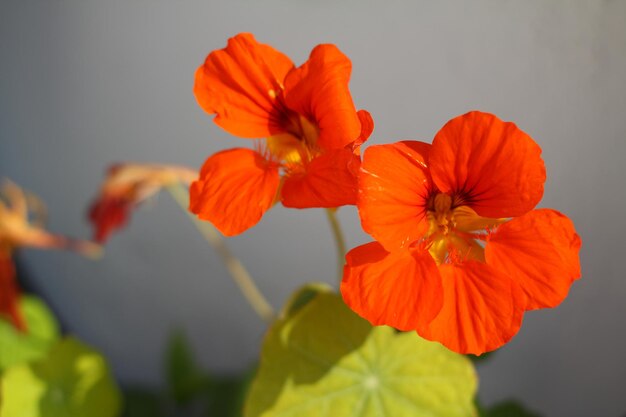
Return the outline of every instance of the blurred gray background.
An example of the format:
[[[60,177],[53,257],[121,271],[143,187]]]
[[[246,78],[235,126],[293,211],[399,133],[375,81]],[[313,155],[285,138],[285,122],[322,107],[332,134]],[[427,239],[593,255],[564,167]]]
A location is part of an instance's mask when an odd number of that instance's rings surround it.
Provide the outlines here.
[[[626,282],[623,263],[626,225],[626,1],[419,1],[327,0],[202,1],[142,0],[22,1],[0,0],[0,173],[38,194],[49,204],[50,230],[81,237],[91,235],[84,214],[102,179],[105,168],[114,161],[166,162],[198,167],[213,151],[248,144],[221,131],[197,105],[192,94],[193,73],[210,51],[225,46],[227,38],[246,30],[302,63],[315,44],[336,43],[353,61],[352,94],[358,107],[370,110],[377,125],[370,144],[412,139],[429,140],[448,119],[472,109],[488,111],[515,122],[541,145],[549,176],[541,206],[556,208],[570,215],[583,239],[582,262],[583,276],[559,308],[528,313],[520,333],[480,368],[482,398],[488,403],[511,397],[522,399],[529,407],[552,417],[622,416],[626,411]],[[265,326],[243,301],[220,262],[168,194],[138,211],[125,231],[113,237],[102,260],[94,262],[69,253],[26,251],[22,258],[38,287],[70,329],[107,354],[120,380],[127,384],[162,385],[162,352],[170,329],[183,326],[206,367],[216,371],[241,370],[256,358]],[[227,242],[244,261],[277,308],[293,290],[308,280],[334,282],[335,252],[323,210],[297,211],[279,207],[270,211],[256,228]],[[355,208],[342,208],[339,213],[351,247],[369,240],[360,230]]]

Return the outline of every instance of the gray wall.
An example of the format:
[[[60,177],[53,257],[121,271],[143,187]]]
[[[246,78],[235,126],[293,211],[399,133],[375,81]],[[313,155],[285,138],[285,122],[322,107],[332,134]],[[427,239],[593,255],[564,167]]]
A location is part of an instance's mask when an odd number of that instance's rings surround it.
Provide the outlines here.
[[[518,124],[541,144],[549,174],[542,206],[557,208],[572,217],[583,239],[582,261],[583,279],[574,285],[567,300],[557,309],[528,313],[519,335],[480,369],[482,394],[487,403],[514,396],[550,416],[616,416],[626,411],[626,302],[626,279],[623,271],[626,201],[626,1],[488,1],[461,2],[344,0],[190,1],[0,0],[0,172],[48,201],[52,230],[80,236],[90,235],[83,213],[108,164],[114,161],[156,161],[200,166],[206,156],[220,149],[247,144],[220,131],[196,104],[191,91],[194,71],[210,50],[223,47],[228,37],[245,30],[302,62],[316,43],[335,42],[354,62],[352,89],[357,106],[371,111],[377,124],[371,144],[414,138],[429,141],[447,119],[474,108],[489,111]],[[264,327],[240,297],[219,261],[166,194],[137,213],[128,229],[109,243],[105,259],[95,263],[67,253],[27,251],[22,255],[40,288],[72,330],[107,353],[120,379],[127,383],[160,384],[163,343],[170,328],[184,326],[206,366],[216,370],[241,369],[257,355]],[[311,279],[332,282],[335,269],[334,249],[322,210],[299,211],[276,208],[255,229],[228,242],[250,268],[273,303],[278,307],[293,289]],[[339,211],[351,246],[365,242],[354,207]]]

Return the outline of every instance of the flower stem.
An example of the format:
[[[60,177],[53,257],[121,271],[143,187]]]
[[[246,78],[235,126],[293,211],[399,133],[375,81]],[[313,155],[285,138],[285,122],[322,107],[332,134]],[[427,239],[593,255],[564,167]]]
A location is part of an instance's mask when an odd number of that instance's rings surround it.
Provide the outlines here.
[[[335,240],[338,266],[337,267],[338,279],[340,283],[343,276],[344,259],[346,252],[345,240],[338,220],[336,214],[337,209],[331,208],[326,209],[327,218],[331,227]]]
[[[275,315],[274,310],[267,300],[259,290],[250,274],[237,257],[228,248],[220,234],[211,223],[197,219],[188,209],[188,190],[179,183],[175,183],[167,187],[167,189],[173,198],[187,214],[201,234],[222,259],[231,277],[245,298],[258,316],[268,323],[274,319]]]

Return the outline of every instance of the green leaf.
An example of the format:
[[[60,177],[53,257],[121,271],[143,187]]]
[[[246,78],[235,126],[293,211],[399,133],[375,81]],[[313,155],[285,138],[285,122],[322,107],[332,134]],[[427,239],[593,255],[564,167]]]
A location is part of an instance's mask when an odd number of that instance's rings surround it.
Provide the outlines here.
[[[182,331],[178,331],[173,333],[170,338],[166,354],[166,367],[167,379],[171,395],[179,405],[188,403],[198,395],[205,391],[210,383],[210,378],[201,371],[195,360],[187,339]]]
[[[392,416],[464,417],[477,415],[473,400],[477,386],[476,374],[469,359],[448,350],[439,344],[422,339],[414,333],[399,333],[388,327],[374,327],[348,309],[338,295],[327,291],[318,291],[314,297],[294,310],[292,304],[284,310],[288,313],[271,327],[263,345],[260,367],[247,399],[244,416],[249,417]],[[302,300],[297,294],[291,300]]]
[[[22,296],[20,300],[20,307],[27,324],[27,333],[16,330],[8,321],[0,320],[0,372],[14,365],[21,363],[38,359],[45,357],[49,349],[59,337],[59,326],[49,309],[39,298],[32,296]]]
[[[489,409],[485,414],[486,417],[541,417],[541,416],[524,408],[521,404],[516,401],[512,400],[508,400],[497,404]]]
[[[0,417],[118,417],[121,407],[121,398],[120,393],[110,374],[105,361],[101,355],[76,339],[70,337],[61,340],[51,348],[46,358],[34,362],[12,366],[3,374],[1,391],[3,402],[0,408]]]

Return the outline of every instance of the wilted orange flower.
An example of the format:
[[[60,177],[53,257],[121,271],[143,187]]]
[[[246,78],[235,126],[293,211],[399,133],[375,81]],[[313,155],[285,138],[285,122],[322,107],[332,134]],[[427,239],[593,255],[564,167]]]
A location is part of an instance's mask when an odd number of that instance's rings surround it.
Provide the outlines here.
[[[248,138],[266,138],[254,149],[236,148],[219,152],[208,158],[202,168],[199,179],[192,184],[190,191],[190,210],[200,218],[211,222],[225,235],[236,235],[255,225],[266,211],[279,199],[285,207],[303,208],[314,207],[334,207],[356,203],[358,169],[359,165],[358,146],[367,139],[373,128],[371,117],[364,111],[356,111],[348,87],[351,70],[351,61],[332,44],[320,45],[313,49],[307,62],[296,68],[287,56],[267,45],[258,43],[251,34],[239,34],[229,40],[226,48],[212,52],[196,72],[194,90],[197,101],[206,112],[216,115],[214,122],[233,135]]]
[[[573,281],[580,277],[579,252],[581,241],[569,219],[557,211],[549,209],[533,209],[542,197],[545,172],[540,146],[512,123],[504,122],[491,114],[472,112],[451,120],[435,136],[432,145],[413,140],[372,147],[366,150],[360,176],[359,211],[363,228],[378,241],[355,248],[347,254],[341,291],[346,302],[351,308],[374,324],[385,324],[404,330],[415,330],[426,339],[438,341],[456,352],[479,354],[498,348],[512,338],[521,327],[523,311],[556,306],[565,298]]]
[[[188,185],[197,178],[197,171],[183,167],[176,166],[127,163],[112,165],[108,170],[106,178],[95,201],[91,204],[88,215],[90,221],[94,227],[94,239],[101,243],[107,240],[112,232],[125,226],[132,210],[141,203],[158,193],[162,188],[179,182]]]
[[[7,316],[17,329],[26,330],[26,325],[18,307],[19,294],[12,257],[14,250],[21,247],[31,247],[49,249],[68,249],[75,250],[87,255],[95,255],[99,253],[99,246],[89,242],[70,239],[66,237],[52,234],[43,229],[41,214],[43,206],[35,196],[25,194],[17,185],[9,181],[5,181],[0,188],[0,317]]]

